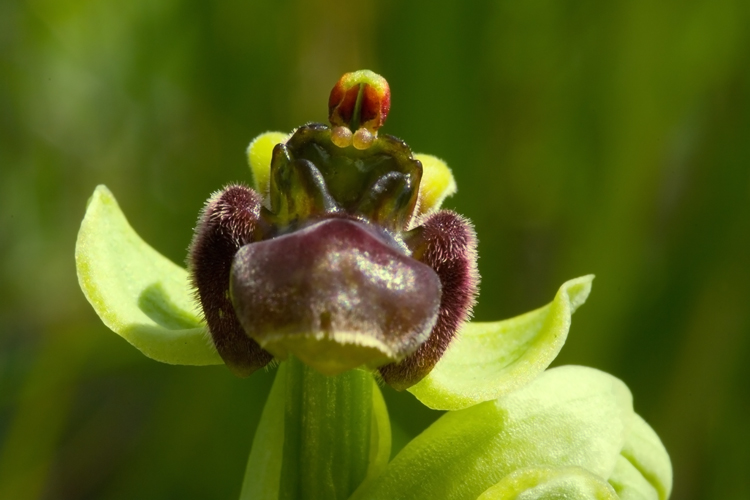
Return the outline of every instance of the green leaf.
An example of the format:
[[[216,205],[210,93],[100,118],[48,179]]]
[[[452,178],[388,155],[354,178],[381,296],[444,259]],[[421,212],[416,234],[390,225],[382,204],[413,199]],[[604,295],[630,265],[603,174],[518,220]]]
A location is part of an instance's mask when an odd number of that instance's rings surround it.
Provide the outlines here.
[[[372,393],[373,397],[370,447],[369,462],[365,479],[360,486],[364,486],[370,481],[375,480],[385,469],[390,459],[392,440],[390,421],[386,404],[381,391],[374,379]]]
[[[614,472],[609,479],[609,482],[613,487],[617,493],[619,498],[623,500],[657,500],[660,498],[658,493],[654,487],[650,484],[636,468],[635,466],[624,457],[619,455]]]
[[[508,500],[518,498],[525,500],[571,499],[582,500],[618,500],[618,496],[610,484],[601,478],[579,467],[563,467],[559,468],[539,468],[521,469],[510,474],[494,486],[490,488],[480,495],[476,500]]]
[[[571,322],[571,316],[576,309],[585,302],[590,292],[593,275],[587,275],[564,283],[551,303],[539,309],[505,321],[482,323],[476,322],[465,324],[457,338],[432,371],[420,382],[408,389],[424,404],[432,409],[453,410],[466,408],[482,402],[495,399],[529,383],[547,368],[557,355],[565,342]]]
[[[431,499],[438,498],[448,500],[475,499],[483,492],[516,471],[529,468],[579,467],[600,478],[608,478],[614,470],[634,416],[630,392],[621,381],[605,373],[586,367],[567,366],[549,370],[525,387],[494,401],[487,402],[462,410],[447,413],[405,447],[378,478],[361,489],[352,499],[363,500]]]
[[[267,399],[256,431],[247,465],[240,496],[240,500],[277,500],[279,496],[279,491],[284,445],[284,422],[287,378],[286,373],[288,363],[281,363],[277,371],[271,391]]]
[[[653,430],[640,416],[636,414],[628,437],[621,453],[623,463],[618,467],[614,476],[610,478],[610,483],[624,489],[631,484],[636,484],[640,486],[640,491],[652,491],[657,495],[652,498],[666,500],[671,493],[673,472],[669,456],[664,446],[658,436]],[[650,487],[646,487],[643,481],[647,482]],[[635,477],[636,472],[642,479]]]
[[[89,201],[78,236],[75,255],[79,283],[86,297],[106,326],[124,338],[150,358],[170,364],[207,365],[222,363],[199,317],[186,270],[176,265],[145,243],[130,226],[110,191],[105,186],[99,185]]]
[[[247,465],[240,500],[254,500],[322,498],[345,499],[360,485],[377,478],[386,467],[390,454],[391,439],[389,418],[382,395],[371,373],[359,370],[354,370],[332,377],[321,375],[294,358],[281,364],[273,388],[264,408]]]

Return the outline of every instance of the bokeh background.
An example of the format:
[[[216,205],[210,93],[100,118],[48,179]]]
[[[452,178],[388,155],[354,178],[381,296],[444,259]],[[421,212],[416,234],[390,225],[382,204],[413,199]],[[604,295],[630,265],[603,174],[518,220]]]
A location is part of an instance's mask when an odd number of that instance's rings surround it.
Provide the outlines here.
[[[585,364],[609,371],[626,381],[635,394],[635,407],[661,435],[675,465],[674,499],[745,498],[750,488],[750,135],[750,4],[745,0],[686,0],[374,1],[283,0],[255,2],[44,0],[3,0],[0,7],[0,499],[96,499],[235,498],[272,372],[239,381],[223,367],[172,367],[150,361],[102,325],[78,288],[72,252],[86,200],[98,183],[108,184],[139,234],[174,261],[183,262],[197,213],[210,192],[231,181],[251,181],[243,150],[254,136],[266,130],[288,130],[307,121],[325,121],[328,90],[342,72],[367,67],[388,77],[393,93],[393,108],[384,131],[406,139],[415,151],[439,155],[452,166],[460,192],[446,204],[473,219],[480,239],[482,292],[475,319],[494,321],[546,304],[564,280],[590,272],[597,275],[589,302],[576,313],[568,343],[556,363]],[[439,415],[420,406],[413,397],[386,389],[397,449]]]

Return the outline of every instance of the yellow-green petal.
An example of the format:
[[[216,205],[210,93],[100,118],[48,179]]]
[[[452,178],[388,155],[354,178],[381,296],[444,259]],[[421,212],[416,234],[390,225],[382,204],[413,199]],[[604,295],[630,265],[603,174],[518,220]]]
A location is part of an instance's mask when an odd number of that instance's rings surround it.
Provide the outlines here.
[[[510,474],[498,483],[480,495],[476,500],[512,500],[516,499],[531,500],[568,499],[583,500],[618,500],[618,496],[610,484],[601,478],[580,467],[570,467],[548,468],[537,468],[521,469]]]
[[[150,358],[170,364],[209,365],[222,363],[199,317],[186,270],[175,264],[144,242],[129,224],[112,194],[105,186],[99,185],[89,201],[78,236],[75,255],[79,283],[85,295],[105,325],[124,338]]]
[[[434,409],[451,410],[463,409],[482,402],[493,400],[529,383],[548,367],[560,351],[567,337],[573,312],[585,302],[590,292],[593,274],[564,282],[551,303],[539,309],[505,321],[482,323],[476,322],[465,325],[459,333],[459,337],[449,348],[432,371],[417,384],[408,389],[425,405]]]
[[[257,192],[265,198],[269,193],[270,173],[270,168],[273,149],[277,144],[285,142],[288,139],[289,135],[281,132],[265,132],[254,139],[249,145],[247,149],[247,154],[248,160],[254,179],[254,186]]]
[[[420,161],[423,167],[423,172],[419,190],[419,195],[418,210],[420,215],[432,212],[438,210],[441,206],[446,197],[453,195],[457,190],[457,185],[450,169],[445,162],[435,156],[424,154],[415,154],[414,158]]]

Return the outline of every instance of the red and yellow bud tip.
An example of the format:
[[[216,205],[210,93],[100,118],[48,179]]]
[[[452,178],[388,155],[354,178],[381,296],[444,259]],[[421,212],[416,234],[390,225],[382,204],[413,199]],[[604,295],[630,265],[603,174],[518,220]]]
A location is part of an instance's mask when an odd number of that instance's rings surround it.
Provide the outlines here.
[[[332,142],[342,148],[351,145],[358,149],[367,149],[376,139],[378,130],[384,123],[390,108],[390,90],[387,81],[381,76],[369,70],[361,70],[344,74],[338,81],[331,91],[329,99],[329,119],[332,126]]]

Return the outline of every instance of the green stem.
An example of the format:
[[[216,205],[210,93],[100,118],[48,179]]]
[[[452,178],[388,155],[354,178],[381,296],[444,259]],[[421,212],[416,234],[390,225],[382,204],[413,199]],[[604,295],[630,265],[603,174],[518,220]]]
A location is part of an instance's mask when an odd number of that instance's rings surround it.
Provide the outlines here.
[[[334,377],[324,376],[293,358],[281,365],[261,418],[248,462],[240,500],[277,499],[298,500],[323,498],[345,500],[363,481],[377,476],[387,463],[390,452],[390,429],[387,412],[379,390],[371,374],[360,370],[353,370]]]
[[[367,372],[353,370],[335,377],[324,376],[293,358],[289,363],[287,377],[285,424],[284,461],[282,466],[280,498],[292,500],[303,499],[346,499],[365,478],[369,459],[372,403],[372,376]]]

